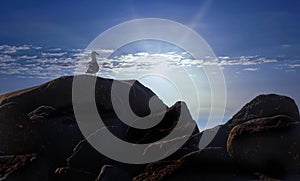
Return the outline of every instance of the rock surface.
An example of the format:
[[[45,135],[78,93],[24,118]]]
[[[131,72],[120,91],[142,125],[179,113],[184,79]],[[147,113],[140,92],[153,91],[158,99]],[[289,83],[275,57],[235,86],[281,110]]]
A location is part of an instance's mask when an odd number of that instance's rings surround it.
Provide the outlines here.
[[[1,164],[0,173],[0,178],[2,179],[6,179],[11,173],[15,172],[25,166],[29,164],[35,160],[36,156],[35,154],[28,154],[26,155],[17,155],[1,156],[0,159],[0,166]]]
[[[286,173],[299,173],[300,167],[300,122],[290,117],[280,115],[272,117],[254,119],[235,126],[231,131],[227,143],[227,150],[232,158],[241,165],[250,169],[258,171],[271,172],[268,174],[280,174],[282,175]]]
[[[299,111],[297,106],[294,100],[286,96],[284,96],[273,94],[270,94],[266,95],[260,95],[256,97],[251,101],[245,105],[242,109],[229,120],[226,124],[232,127],[247,121],[250,120],[258,118],[269,117],[279,115],[284,115],[288,116],[297,120],[300,120]]]
[[[128,181],[132,180],[131,176],[125,171],[117,167],[109,165],[104,165],[101,170],[99,175],[95,181],[114,181],[119,180]]]
[[[86,141],[77,124],[73,110],[72,103],[72,84],[73,77],[62,77],[39,86],[3,95],[0,96],[0,155],[20,155],[28,153],[36,153],[38,156],[38,164],[41,160],[45,165],[47,178],[51,180],[64,180],[68,179],[77,180],[81,180],[85,177],[95,181],[99,172],[103,165],[110,165],[123,170],[131,176],[143,171],[145,165],[133,165],[120,163],[110,159],[98,152]],[[196,125],[190,115],[186,105],[180,101],[170,108],[169,108],[149,89],[145,87],[137,81],[116,81],[120,90],[126,89],[130,89],[129,96],[127,97],[118,96],[118,92],[111,92],[113,80],[109,79],[97,78],[90,76],[83,75],[76,77],[84,83],[96,80],[95,91],[96,105],[106,127],[114,134],[121,139],[135,143],[145,143],[159,140],[170,133],[178,121],[181,111],[184,113],[183,119],[188,123],[179,128],[178,132],[183,131],[188,126]],[[154,116],[161,114],[161,110],[167,109],[161,122],[152,128],[143,130],[130,127],[122,122],[117,115],[112,104],[112,99],[116,99],[121,104],[125,101],[129,101],[130,107],[135,114],[141,117],[148,116],[151,112]],[[197,138],[192,136],[181,149],[173,154],[173,158],[179,158],[190,152],[197,149]],[[90,133],[97,133],[93,131],[101,130],[101,128],[93,127]],[[199,134],[198,128],[196,126],[192,135]],[[160,144],[173,144],[174,140],[170,140],[170,142]],[[152,111],[149,106],[150,99],[152,104]],[[89,123],[87,120],[87,127]]]

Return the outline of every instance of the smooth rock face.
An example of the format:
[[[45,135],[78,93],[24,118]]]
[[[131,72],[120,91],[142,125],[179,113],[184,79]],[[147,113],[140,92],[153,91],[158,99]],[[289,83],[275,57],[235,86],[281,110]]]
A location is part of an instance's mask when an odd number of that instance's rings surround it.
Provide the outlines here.
[[[300,167],[300,122],[290,117],[280,115],[272,117],[255,119],[235,126],[230,133],[227,143],[227,149],[232,158],[240,164],[252,169],[269,172],[276,174],[283,174],[287,172],[294,173],[299,173]]]

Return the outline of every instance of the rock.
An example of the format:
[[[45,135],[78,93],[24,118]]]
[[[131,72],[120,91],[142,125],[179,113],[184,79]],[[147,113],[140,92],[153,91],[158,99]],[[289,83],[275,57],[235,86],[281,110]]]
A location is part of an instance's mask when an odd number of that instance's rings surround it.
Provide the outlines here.
[[[204,149],[202,148],[211,147],[221,147],[226,148],[226,146],[227,138],[231,129],[230,128],[230,127],[225,124],[226,125],[219,125],[209,129],[202,131],[199,135],[200,138],[198,139],[200,140],[199,144],[199,148]]]
[[[36,154],[27,154],[25,155],[13,155],[1,156],[0,159],[0,180],[9,181],[21,181],[25,180],[36,181],[41,181],[39,180],[47,181],[49,180],[48,169],[47,165],[45,164],[45,160],[43,160]]]
[[[299,138],[300,134],[300,123],[293,118],[282,115],[271,117],[254,119],[235,126],[230,133],[227,143],[227,149],[232,158],[238,163],[246,168],[274,175],[283,175],[286,173],[300,173],[300,142]]]
[[[39,149],[40,141],[39,135],[36,135],[38,131],[34,129],[32,122],[38,119],[43,119],[43,125],[51,124],[54,125],[54,123],[47,123],[54,120],[51,116],[57,117],[54,119],[64,122],[68,122],[67,125],[72,125],[75,123],[72,103],[72,96],[73,76],[62,77],[49,82],[42,85],[31,88],[18,91],[0,96],[0,137],[9,139],[0,139],[0,150],[6,154],[19,154],[31,152],[34,152]],[[145,87],[137,81],[115,81],[120,89],[120,91],[124,89],[130,89],[129,96],[120,98],[118,97],[117,92],[111,94],[111,89],[113,81],[110,79],[96,78],[94,76],[80,75],[76,78],[83,83],[94,81],[96,79],[96,89],[95,87],[96,102],[99,112],[104,119],[105,125],[109,127],[116,127],[120,128],[110,130],[117,135],[123,135],[128,126],[118,119],[115,112],[111,101],[111,97],[115,97],[120,102],[124,101],[128,99],[133,112],[140,116],[145,116],[150,114],[149,101],[151,99],[155,99],[155,105],[160,108],[166,107],[151,90]],[[57,130],[65,130],[65,124],[60,125],[59,121],[53,121],[56,122]],[[65,117],[63,118],[59,118],[54,114],[59,113]],[[97,128],[93,128],[92,132],[97,130]],[[67,117],[71,117],[71,120]]]
[[[207,147],[223,147],[226,149],[227,140],[230,132],[233,127],[240,124],[252,119],[259,118],[274,116],[279,115],[286,115],[300,121],[299,111],[297,106],[294,100],[288,97],[279,95],[271,94],[266,95],[260,95],[256,97],[248,103],[237,113],[224,125],[219,125],[213,128],[204,131],[199,135],[200,139],[200,148]],[[213,139],[207,139],[202,135],[215,135]],[[206,139],[209,141],[204,140]]]
[[[239,169],[235,168],[234,163],[231,158],[227,156],[227,151],[222,148],[219,147],[215,148],[208,148],[190,153],[178,160],[171,160],[167,161],[163,160],[148,165],[143,173],[133,178],[134,181],[139,181],[150,180],[148,181],[157,180],[169,180],[171,181],[176,180],[180,181],[181,180],[218,180],[229,179],[233,180],[242,179],[255,179],[256,177],[251,174],[239,174]]]
[[[142,144],[149,143],[154,143],[146,148],[150,150],[156,147],[170,147],[170,151],[169,149],[168,152],[175,151],[176,147],[172,147],[172,145],[176,145],[178,143],[183,139],[187,139],[186,143],[170,156],[171,159],[178,159],[190,152],[198,150],[199,137],[197,135],[199,134],[199,130],[191,116],[187,107],[185,103],[180,101],[175,103],[172,107],[168,108],[164,117],[159,124],[150,129],[139,130],[135,129],[129,129],[126,136],[125,140],[130,142]],[[174,138],[170,138],[169,140],[165,141],[159,141],[163,138],[168,135],[175,130],[178,137]],[[175,127],[180,119],[184,120],[184,124],[175,129]],[[188,129],[193,129],[193,132],[190,136],[187,132]],[[145,154],[148,150],[144,150]]]
[[[99,175],[95,181],[114,181],[118,180],[127,181],[131,181],[132,179],[130,175],[125,171],[117,167],[109,165],[104,165],[101,170]]]
[[[79,170],[85,170],[92,173],[97,174],[98,174],[99,170],[103,165],[110,164],[117,164],[117,162],[106,157],[100,153],[94,148],[89,144],[87,140],[83,140],[78,143],[78,144],[74,149],[74,151],[72,155],[67,159],[67,165],[72,168]]]
[[[49,159],[55,167],[58,167],[66,164],[66,160],[72,153],[73,149],[77,144],[80,141],[84,139],[83,135],[79,129],[76,121],[73,115],[68,114],[61,112],[50,106],[41,106],[28,114],[32,122],[32,126],[35,131],[40,139],[39,148],[35,150],[40,154]]]
[[[74,148],[80,141],[84,139],[77,125],[73,111],[72,100],[72,95],[73,77],[62,77],[39,86],[3,95],[0,96],[0,153],[4,155],[9,154],[20,154],[36,152],[44,157],[49,168],[49,174],[52,174],[54,168],[64,166],[68,157],[72,154]],[[96,80],[95,93],[97,107],[106,126],[117,136],[126,139],[128,126],[123,123],[117,116],[112,103],[111,98],[115,99],[121,103],[128,99],[130,107],[135,114],[142,117],[149,115],[151,111],[158,112],[167,107],[163,103],[152,91],[136,81],[113,81],[119,85],[113,94],[111,89],[113,80],[109,79],[97,78],[93,76],[81,75],[76,77],[83,83]],[[98,173],[103,164],[109,164],[116,163],[109,159],[108,162],[102,161],[106,159],[102,155],[99,157],[91,158],[91,160],[100,160],[100,167],[93,167],[98,164],[85,165],[84,171],[91,169]],[[130,89],[129,96],[119,96],[118,93],[122,93],[122,89]],[[154,104],[154,109],[150,110],[149,103],[150,99]],[[85,159],[90,158],[89,155],[84,155]],[[99,128],[95,127],[91,132],[95,131]]]
[[[0,166],[1,164],[0,173],[0,180],[5,179],[11,174],[19,169],[32,162],[36,157],[36,155],[34,154],[29,154],[27,155],[13,155],[1,156],[0,159]]]
[[[56,174],[54,178],[55,181],[63,181],[67,180],[78,181],[95,181],[95,180],[97,177],[97,175],[86,171],[72,168],[68,167],[61,167],[63,168],[58,168],[55,170],[55,174]]]
[[[190,126],[195,126],[195,122],[193,121],[189,112],[186,105],[178,101],[175,105],[168,109],[163,120],[156,126],[150,129],[144,131],[136,132],[131,130],[118,138],[125,140],[129,138],[134,138],[136,142],[148,142],[149,140],[154,141],[158,139],[161,139],[172,131],[178,120],[181,112],[182,119],[185,120],[185,124],[181,127],[176,130],[181,137],[171,139],[166,141],[159,142],[159,141],[154,144],[152,144],[143,152],[147,153],[147,151],[156,148],[160,149],[163,147],[171,148],[168,152],[174,151],[174,153],[166,159],[178,159],[188,153],[193,151],[198,150],[198,144],[199,140],[196,136],[199,132],[197,127],[192,127],[194,130],[192,136],[185,134],[185,129]],[[125,169],[131,175],[135,175],[144,168],[144,165],[136,165],[122,164],[118,162],[112,160],[103,155],[96,150],[89,144],[87,140],[82,140],[76,147],[73,154],[68,159],[68,165],[73,168],[84,169],[89,171],[95,173],[99,167],[109,164],[115,165]],[[178,148],[173,147],[182,139],[187,139],[187,142],[177,150],[173,150]],[[89,139],[104,139],[99,136],[102,130],[100,129],[99,131],[89,137]]]
[[[236,114],[226,123],[228,126],[232,127],[247,121],[250,120],[258,118],[269,117],[279,115],[285,115],[300,121],[299,111],[297,105],[296,105],[294,100],[288,97],[274,94],[269,94],[267,95],[260,95],[258,96],[248,103]]]
[[[48,118],[55,115],[57,113],[56,109],[50,106],[47,106],[43,105],[39,107],[33,111],[28,114],[29,119],[32,120],[47,118]]]
[[[0,106],[0,149],[1,155],[14,155],[30,153],[35,153],[40,144],[40,138],[37,132],[33,127],[31,122],[27,116],[27,114],[23,108],[23,106],[16,102],[9,102]]]
[[[269,176],[269,170],[281,173],[289,173],[279,178],[288,178],[299,175],[299,144],[297,140],[299,135],[299,111],[293,100],[287,97],[272,94],[259,96],[245,106],[227,123],[200,133],[184,102],[178,102],[169,108],[149,89],[145,87],[137,81],[120,81],[85,75],[80,75],[75,77],[63,77],[35,87],[7,94],[0,96],[0,155],[15,155],[0,157],[0,174],[3,179],[16,181],[21,180],[79,180],[117,180],[121,179],[136,180],[184,180],[211,179],[215,180],[228,179],[245,179],[278,178]],[[104,129],[108,129],[112,134],[124,141],[134,144],[140,144],[151,143],[144,151],[145,155],[149,155],[151,149],[161,150],[167,147],[167,152],[176,151],[163,160],[148,164],[128,164],[115,161],[98,152],[89,144],[88,139],[104,139],[101,133]],[[91,123],[89,117],[81,121],[89,129],[87,141],[83,136],[77,124],[72,97],[74,78],[82,83],[79,87],[84,95],[76,95],[82,98],[81,106],[88,104],[95,104],[105,126],[101,127]],[[160,122],[152,127],[145,129],[132,127],[143,118],[151,120],[161,118]],[[130,102],[128,107],[140,118],[132,119],[130,125],[125,124],[119,116],[127,116],[128,110],[123,109],[126,102]],[[95,80],[95,101],[88,99],[84,90]],[[177,134],[174,138],[162,141],[161,139],[176,131]],[[177,142],[187,140],[181,148],[176,148]],[[183,119],[185,123],[177,127],[179,118]],[[117,89],[112,89],[113,85],[117,85]],[[129,92],[128,95],[124,93],[127,88]],[[26,154],[35,153],[35,157]],[[270,164],[276,169],[270,169]],[[186,130],[192,133],[191,137]],[[253,174],[257,171],[261,174]],[[114,100],[117,105],[113,104]]]

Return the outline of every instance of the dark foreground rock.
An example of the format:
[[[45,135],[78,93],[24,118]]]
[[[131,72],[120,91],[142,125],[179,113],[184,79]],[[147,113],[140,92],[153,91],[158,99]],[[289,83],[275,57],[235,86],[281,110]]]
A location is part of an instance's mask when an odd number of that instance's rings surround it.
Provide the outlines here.
[[[300,169],[300,123],[291,117],[279,115],[272,117],[255,119],[235,126],[231,132],[227,141],[227,149],[231,157],[242,166],[254,170],[264,172],[274,175],[283,175],[287,173],[299,173]]]
[[[99,175],[95,181],[112,181],[119,180],[128,181],[132,180],[131,176],[125,171],[117,167],[109,165],[104,165],[101,170]]]
[[[34,154],[30,154],[26,155],[19,155],[1,156],[0,159],[0,166],[1,164],[0,173],[0,178],[5,179],[12,173],[13,173],[19,170],[32,162],[36,159],[36,155]],[[12,177],[11,175],[10,177]]]

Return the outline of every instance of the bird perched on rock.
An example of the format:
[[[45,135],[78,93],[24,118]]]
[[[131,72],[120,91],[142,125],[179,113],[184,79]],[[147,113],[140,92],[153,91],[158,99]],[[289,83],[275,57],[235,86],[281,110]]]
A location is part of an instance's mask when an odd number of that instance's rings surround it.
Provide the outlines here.
[[[96,55],[100,55],[96,52],[94,50],[91,54],[91,60],[92,61],[88,62],[87,66],[87,70],[86,73],[92,74],[96,74],[99,70],[99,66],[96,59]]]

